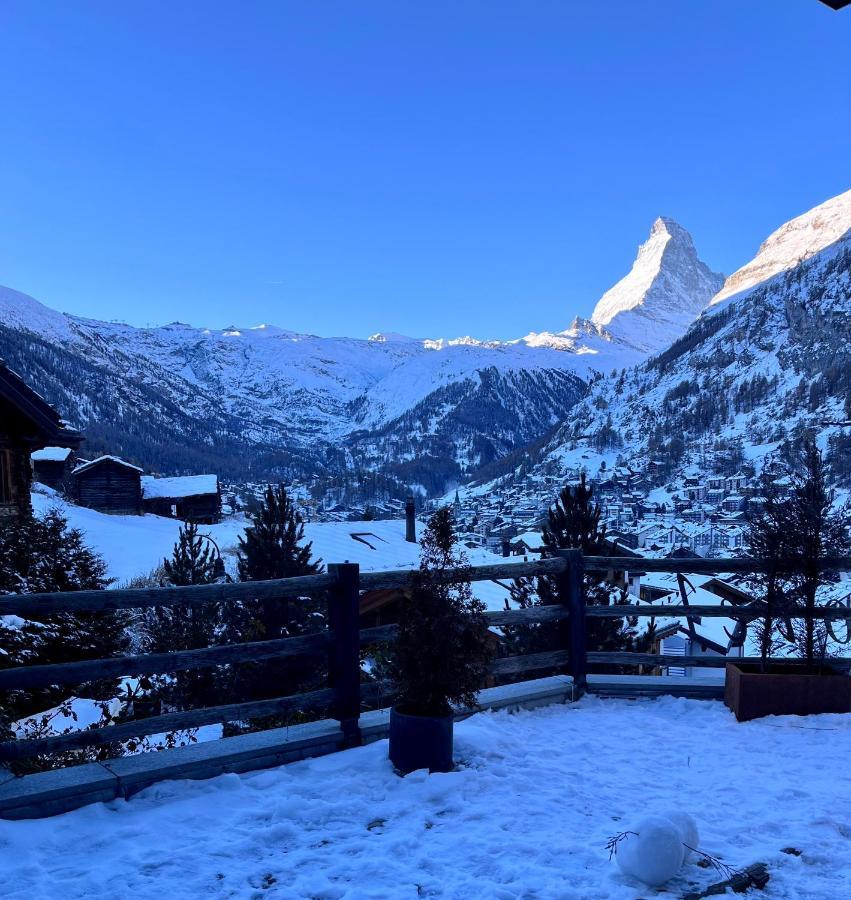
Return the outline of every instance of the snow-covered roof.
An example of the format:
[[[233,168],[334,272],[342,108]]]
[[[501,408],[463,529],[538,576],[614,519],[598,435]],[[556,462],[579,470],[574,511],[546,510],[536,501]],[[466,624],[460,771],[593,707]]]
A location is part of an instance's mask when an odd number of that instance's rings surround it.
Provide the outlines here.
[[[70,448],[49,446],[33,452],[31,455],[32,460],[37,462],[46,461],[50,461],[61,462],[66,460],[72,451]]]
[[[418,568],[420,560],[420,545],[405,540],[406,524],[404,519],[388,520],[311,523],[305,524],[305,541],[312,541],[312,555],[322,559],[324,564],[345,562],[358,563],[362,572]],[[473,582],[473,593],[488,609],[501,610],[510,594],[506,586],[491,581]],[[499,562],[522,562],[522,558],[514,557],[507,560],[484,548],[474,548],[464,551],[471,565],[493,564]],[[418,522],[416,537],[420,538],[424,525]]]
[[[545,546],[542,533],[535,531],[528,531],[520,534],[515,538],[515,542],[521,542],[531,549],[543,549]]]
[[[102,463],[109,461],[121,466],[142,473],[142,469],[118,457],[111,455],[105,455],[78,466],[73,470],[73,474],[78,474]]]
[[[204,474],[191,476],[165,477],[143,476],[141,480],[143,499],[172,499],[206,495],[218,493],[218,477],[213,474]]]

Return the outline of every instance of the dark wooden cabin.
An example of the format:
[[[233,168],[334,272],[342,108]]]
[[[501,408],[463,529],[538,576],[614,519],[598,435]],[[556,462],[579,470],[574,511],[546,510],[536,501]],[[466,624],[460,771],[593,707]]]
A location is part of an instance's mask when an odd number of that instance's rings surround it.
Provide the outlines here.
[[[104,513],[141,515],[142,511],[141,469],[117,457],[106,455],[78,466],[72,473],[76,498],[78,504]]]
[[[62,445],[75,449],[83,440],[83,436],[63,422],[58,412],[0,360],[0,520],[31,512],[30,490],[32,481],[31,453],[47,446]]]
[[[32,455],[32,463],[34,480],[55,490],[60,490],[70,479],[71,472],[78,463],[75,452],[69,448],[49,446],[36,451]]]
[[[195,475],[189,476],[160,478],[149,476],[142,476],[142,498],[144,512],[178,519],[199,524],[214,524],[220,521],[221,513],[221,495],[217,475]]]

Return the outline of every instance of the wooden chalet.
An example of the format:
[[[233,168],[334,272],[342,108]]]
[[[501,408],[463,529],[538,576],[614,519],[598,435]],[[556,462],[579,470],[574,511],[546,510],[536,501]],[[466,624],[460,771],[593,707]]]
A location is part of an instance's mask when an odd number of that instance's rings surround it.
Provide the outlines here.
[[[105,455],[79,466],[73,470],[74,490],[78,504],[104,513],[141,515],[142,509],[141,469],[115,456]]]
[[[221,519],[221,493],[217,475],[195,475],[178,477],[159,477],[145,476],[141,477],[142,497],[142,505],[145,512],[178,519],[199,524],[216,524]]]
[[[70,448],[49,446],[36,451],[32,455],[32,463],[34,480],[55,490],[59,490],[70,478],[71,473],[78,463],[76,453]]]
[[[0,520],[31,513],[30,489],[32,481],[31,453],[48,446],[61,445],[76,449],[83,440],[82,434],[68,427],[57,411],[0,360]]]

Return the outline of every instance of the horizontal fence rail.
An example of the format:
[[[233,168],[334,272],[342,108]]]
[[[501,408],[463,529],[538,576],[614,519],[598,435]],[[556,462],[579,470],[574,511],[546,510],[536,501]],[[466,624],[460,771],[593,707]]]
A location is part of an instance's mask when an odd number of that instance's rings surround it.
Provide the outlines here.
[[[226,665],[327,654],[330,687],[290,696],[169,712],[157,716],[41,738],[10,741],[0,744],[0,762],[115,743],[153,734],[163,734],[223,722],[256,719],[327,707],[339,722],[347,745],[359,743],[358,721],[363,705],[390,695],[394,687],[386,682],[366,681],[360,667],[361,649],[393,639],[397,625],[359,627],[359,601],[362,592],[405,589],[411,584],[412,570],[361,572],[356,564],[329,564],[327,573],[272,581],[212,585],[4,596],[0,600],[0,615],[15,615],[36,620],[51,614],[236,603],[249,600],[285,600],[327,592],[329,627],[313,634],[171,652],[145,654],[60,664],[19,666],[0,670],[0,691],[25,690],[136,675],[150,675]],[[628,556],[584,556],[579,550],[565,550],[550,558],[445,570],[439,577],[444,584],[460,580],[503,582],[522,578],[551,577],[557,580],[560,604],[485,612],[488,627],[499,629],[554,622],[559,646],[552,650],[495,659],[490,666],[491,676],[504,677],[545,670],[570,673],[576,696],[584,693],[588,665],[659,667],[672,666],[723,668],[729,661],[750,662],[738,656],[682,656],[646,653],[587,651],[586,618],[728,618],[747,623],[765,614],[759,603],[706,605],[620,604],[586,605],[584,574],[667,572],[701,574],[769,572],[779,567],[775,561],[744,558],[704,558],[650,559]],[[820,606],[808,617],[826,621],[851,619],[851,607]],[[818,570],[851,571],[851,558],[820,560]],[[830,659],[830,665],[840,671],[851,670],[851,659]],[[783,618],[804,618],[804,611],[783,611]]]
[[[309,709],[330,707],[336,697],[333,687],[295,695],[265,700],[243,702],[174,712],[71,733],[29,740],[19,740],[0,744],[3,759],[8,761],[38,755],[85,748],[195,728],[206,725],[283,715]],[[390,693],[392,686],[387,682],[374,682],[363,687],[363,701],[370,702]]]
[[[653,667],[666,666],[716,668],[724,668],[728,662],[739,664],[755,664],[760,662],[759,657],[721,656],[688,656],[627,652],[602,652],[588,651],[587,658],[589,663],[598,664],[635,666],[642,665]],[[851,658],[829,658],[826,662],[837,671],[851,671]],[[805,665],[805,660],[793,659],[783,659],[784,664]]]
[[[765,608],[754,604],[738,605],[732,604],[712,605],[654,605],[650,602],[639,604],[614,604],[607,606],[588,606],[585,613],[588,618],[610,618],[627,617],[678,618],[682,617],[699,618],[733,618],[745,621],[753,620],[765,615]],[[832,620],[851,619],[851,608],[838,606],[821,606],[807,616],[816,620]],[[791,613],[791,618],[804,617],[803,610]],[[784,611],[780,614],[775,614],[775,618],[783,618],[788,614]]]
[[[330,573],[265,581],[228,583],[179,587],[77,591],[61,593],[37,593],[0,596],[0,615],[15,615],[23,617],[38,617],[63,612],[106,612],[119,610],[221,604],[252,600],[272,600],[303,597],[331,588],[337,583]],[[692,574],[763,573],[778,567],[771,561],[747,558],[704,558],[650,559],[610,556],[584,556],[585,572],[631,571],[637,573],[681,573]],[[441,580],[447,584],[465,577],[473,581],[499,580],[562,574],[568,567],[566,559],[560,556],[536,561],[485,565],[445,570]],[[412,569],[401,569],[376,572],[361,572],[359,576],[360,591],[404,588],[410,583]],[[819,571],[851,571],[851,557],[822,559],[816,564]]]

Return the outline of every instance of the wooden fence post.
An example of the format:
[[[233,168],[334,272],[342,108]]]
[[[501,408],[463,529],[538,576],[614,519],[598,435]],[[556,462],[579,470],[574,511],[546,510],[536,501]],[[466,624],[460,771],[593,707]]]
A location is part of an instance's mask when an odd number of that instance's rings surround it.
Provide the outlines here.
[[[570,672],[573,678],[574,688],[574,699],[581,697],[587,690],[587,645],[586,622],[586,601],[584,585],[584,558],[581,549],[569,549],[560,551],[560,555],[567,561],[567,568],[559,577],[560,593],[569,614],[566,637]]]
[[[329,625],[333,632],[333,642],[331,646],[329,665],[330,682],[336,692],[331,711],[332,716],[340,721],[345,747],[360,746],[361,738],[359,727],[360,699],[359,587],[359,565],[351,563],[328,564],[328,573],[335,578],[335,584],[330,588],[328,602]]]

